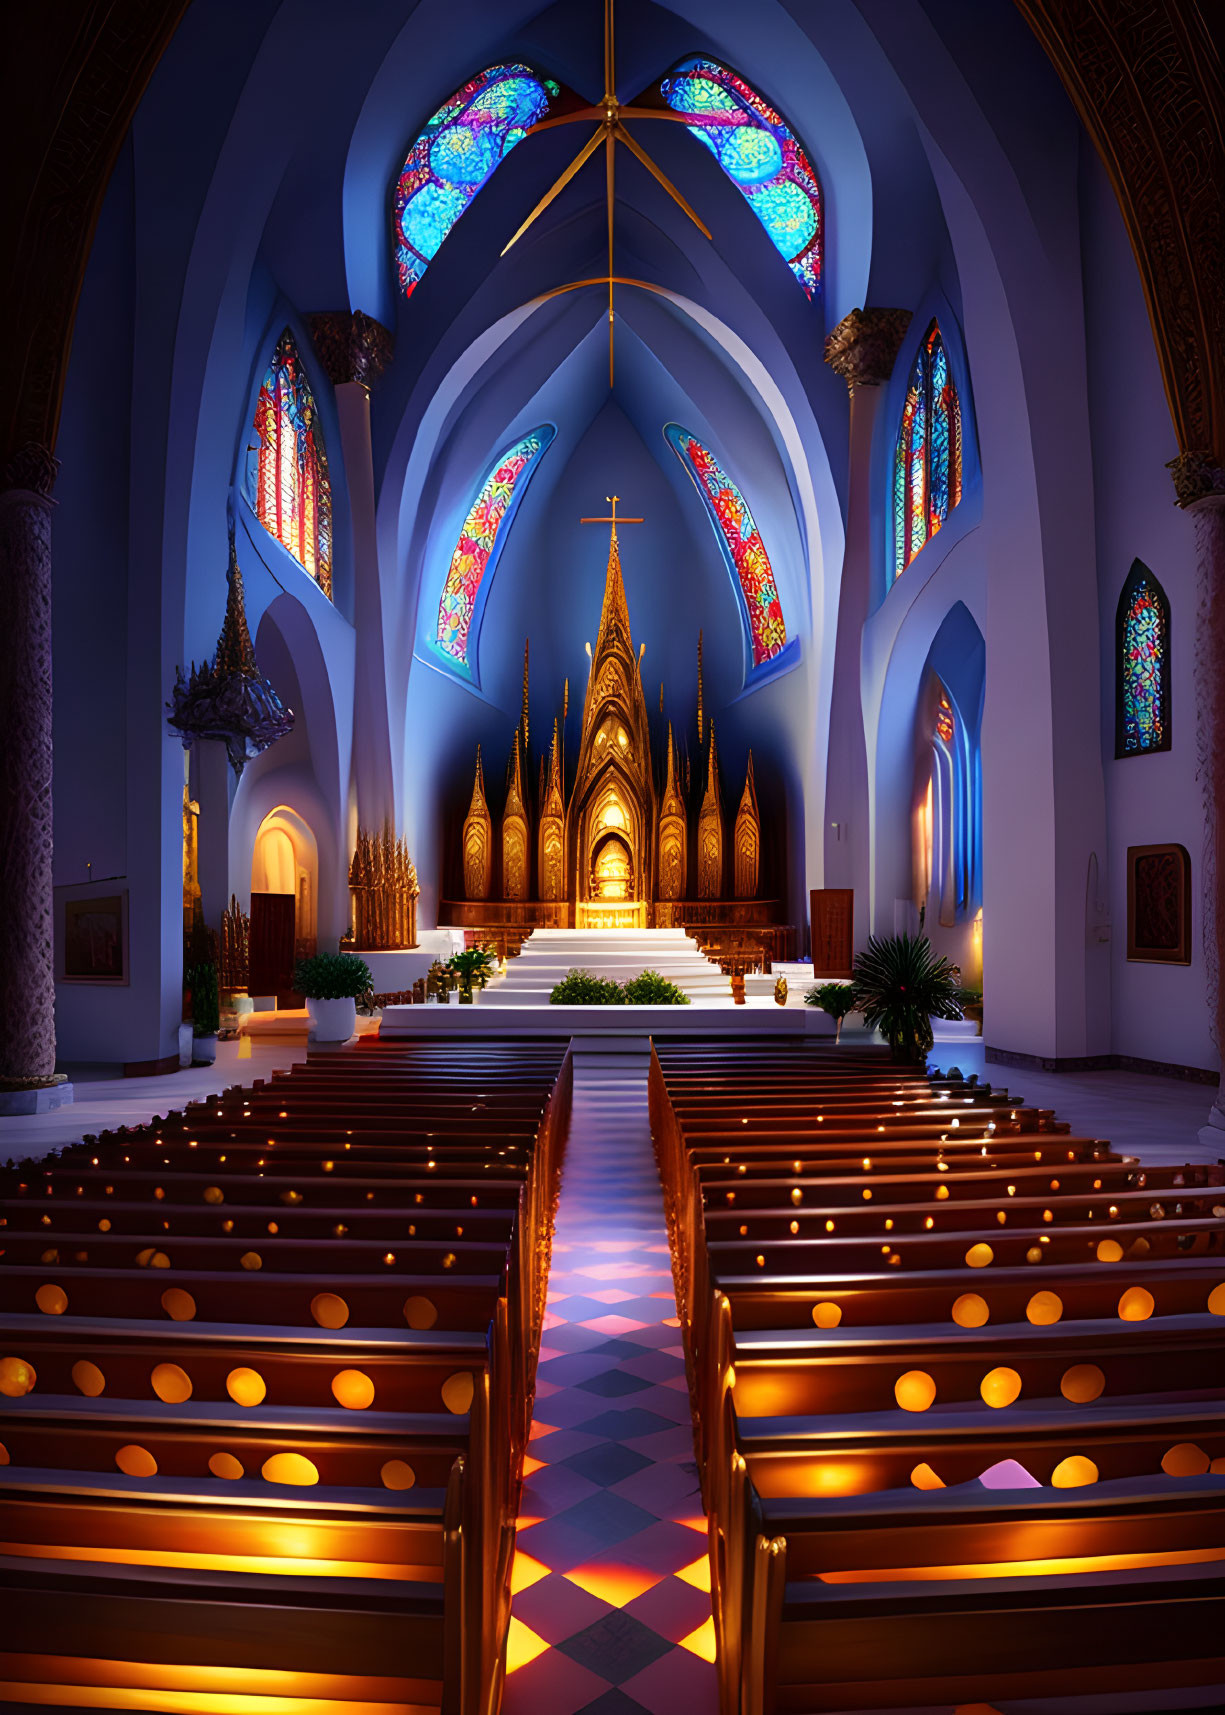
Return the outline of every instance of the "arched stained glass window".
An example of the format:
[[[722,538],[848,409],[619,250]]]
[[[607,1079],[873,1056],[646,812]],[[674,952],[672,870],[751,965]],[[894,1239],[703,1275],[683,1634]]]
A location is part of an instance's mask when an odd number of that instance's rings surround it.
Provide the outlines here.
[[[260,388],[254,420],[257,443],[248,451],[246,489],[248,500],[260,521],[317,582],[330,599],[332,592],[332,503],[327,461],[316,404],[292,332],[284,329]]]
[[[487,474],[465,520],[450,563],[439,604],[435,642],[440,649],[458,663],[467,664],[469,638],[483,581],[491,561],[504,538],[509,514],[520,499],[538,459],[555,436],[552,424],[538,427],[505,449]]]
[[[949,927],[973,914],[981,894],[979,880],[981,837],[980,783],[976,736],[966,729],[948,690],[936,677],[920,706],[919,722],[927,721],[927,741],[919,746],[914,817],[916,876],[915,903],[926,907],[928,923]]]
[[[929,538],[937,533],[962,494],[962,425],[959,399],[937,323],[933,319],[916,355],[908,382],[895,453],[893,492],[894,538],[894,576],[899,576]]]
[[[692,478],[707,507],[714,528],[743,596],[746,607],[754,668],[780,655],[788,640],[777,587],[767,551],[742,494],[707,448],[675,423],[665,426],[664,434]]]
[[[1116,708],[1116,753],[1119,758],[1171,748],[1170,717],[1170,613],[1168,601],[1158,581],[1141,561],[1135,560],[1122,592],[1116,617],[1117,683]]]
[[[809,157],[785,121],[746,82],[724,66],[702,57],[685,61],[660,83],[663,98],[675,111],[691,116],[687,129],[710,149],[729,178],[736,184],[810,298],[820,290],[822,260],[822,204],[820,187]]]
[[[469,81],[433,115],[414,143],[400,173],[393,196],[393,237],[401,288],[410,297],[444,239],[506,154],[523,138],[528,128],[545,116],[560,87],[523,65],[510,64],[490,67]]]

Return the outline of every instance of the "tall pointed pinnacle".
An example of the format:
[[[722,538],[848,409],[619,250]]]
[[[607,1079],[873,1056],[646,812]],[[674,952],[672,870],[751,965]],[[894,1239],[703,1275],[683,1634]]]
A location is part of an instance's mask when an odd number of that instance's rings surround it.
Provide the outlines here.
[[[514,739],[512,754],[512,762],[504,817],[514,813],[525,815],[522,791],[521,756],[520,733],[517,727]]]
[[[745,784],[742,795],[740,807],[742,811],[746,810],[753,815],[757,815],[757,804],[755,790],[755,783],[753,758],[751,748],[748,755]]]
[[[697,651],[697,725],[699,746],[703,741],[704,716],[703,703],[703,635],[700,627],[698,636]]]
[[[560,792],[560,743],[559,722],[555,716],[550,760],[549,783],[550,791],[555,788]]]
[[[530,639],[525,638],[522,696],[522,710],[521,723],[524,747],[526,750],[529,740],[529,653]]]
[[[476,760],[473,791],[470,807],[470,811],[479,811],[486,808],[486,803],[481,748],[478,742],[476,754]]]
[[[223,626],[219,636],[215,658],[215,670],[219,672],[257,674],[258,668],[246,618],[242,575],[237,560],[234,525],[231,520],[229,532],[229,561],[227,573],[228,594]]]
[[[675,778],[675,757],[672,725],[669,721],[668,726],[666,775],[665,790],[670,793],[675,790],[676,783]]]
[[[709,724],[710,728],[710,746],[708,756],[708,771],[707,796],[717,796],[718,788],[717,755],[714,723],[712,718]]]
[[[632,653],[632,645],[627,602],[624,588],[616,523],[611,525],[609,552],[602,609],[595,649],[596,658],[609,640],[609,634],[619,631],[624,640],[626,648]]]

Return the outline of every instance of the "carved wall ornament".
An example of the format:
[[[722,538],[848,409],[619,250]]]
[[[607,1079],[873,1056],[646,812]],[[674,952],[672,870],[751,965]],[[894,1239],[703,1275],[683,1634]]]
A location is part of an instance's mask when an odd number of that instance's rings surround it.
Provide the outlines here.
[[[369,392],[379,380],[394,356],[394,335],[376,320],[360,311],[315,312],[308,319],[312,335],[321,364],[333,385],[358,382]]]
[[[761,840],[761,824],[756,798],[752,754],[751,749],[748,758],[745,784],[734,827],[733,846],[734,892],[736,899],[752,899],[758,892]]]
[[[478,744],[473,789],[469,810],[463,825],[463,865],[465,897],[470,900],[488,899],[492,878],[492,822],[485,794],[481,752]]]
[[[707,783],[698,821],[698,866],[697,889],[699,899],[721,899],[723,885],[723,826],[719,792],[717,755],[714,725],[711,721]]]
[[[1168,462],[1166,468],[1171,471],[1177,503],[1181,508],[1188,509],[1205,502],[1225,505],[1225,468],[1213,463],[1211,455],[1203,452],[1187,452]]]
[[[909,309],[877,308],[852,309],[825,338],[824,361],[846,381],[852,393],[857,386],[879,386],[889,379],[912,316]]]
[[[1191,874],[1189,854],[1180,844],[1129,847],[1127,854],[1127,959],[1131,961],[1189,965],[1191,961]]]
[[[529,827],[522,794],[520,733],[516,728],[510,782],[502,822],[502,897],[507,900],[524,900],[528,898],[530,885],[529,840]]]
[[[233,521],[231,517],[229,539],[228,593],[225,617],[212,663],[192,664],[188,676],[178,667],[167,722],[180,736],[185,750],[201,739],[224,742],[234,773],[241,778],[244,765],[293,730],[295,715],[284,706],[274,687],[259,671],[246,619],[242,577],[236,555]]]

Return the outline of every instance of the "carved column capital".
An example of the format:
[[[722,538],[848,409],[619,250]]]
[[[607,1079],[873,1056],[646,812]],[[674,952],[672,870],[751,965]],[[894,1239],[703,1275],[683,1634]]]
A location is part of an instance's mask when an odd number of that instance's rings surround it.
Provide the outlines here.
[[[319,358],[333,385],[358,382],[368,391],[376,384],[391,361],[394,351],[394,337],[381,323],[360,311],[333,311],[312,314],[308,319]]]
[[[824,348],[825,363],[846,380],[852,393],[857,386],[878,386],[889,378],[912,316],[910,310],[887,308],[861,308],[850,311],[827,336]]]
[[[49,500],[58,473],[59,463],[47,447],[35,441],[27,441],[7,462],[0,477],[0,489],[21,491]]]
[[[1166,468],[1171,471],[1178,507],[1189,509],[1206,502],[1225,505],[1225,470],[1214,463],[1208,452],[1186,452],[1168,462]]]

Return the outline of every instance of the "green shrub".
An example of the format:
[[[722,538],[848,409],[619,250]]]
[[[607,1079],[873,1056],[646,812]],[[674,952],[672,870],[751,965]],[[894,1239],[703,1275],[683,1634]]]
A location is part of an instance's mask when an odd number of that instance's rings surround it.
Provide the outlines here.
[[[309,999],[326,1000],[359,997],[373,989],[373,977],[365,961],[352,955],[324,953],[300,960],[295,968],[294,990]]]
[[[216,1036],[220,1026],[218,975],[216,965],[209,963],[201,963],[189,968],[186,975],[192,998],[192,1024],[194,1037]]]
[[[550,1003],[557,1005],[590,1005],[601,1006],[625,1004],[625,993],[621,986],[614,981],[597,977],[584,970],[572,970],[551,990]]]
[[[806,992],[805,1004],[819,1008],[839,1022],[854,1008],[854,990],[849,982],[829,981],[813,987]]]
[[[905,935],[870,939],[866,951],[856,956],[852,986],[856,1008],[862,1012],[868,1028],[879,1028],[891,1046],[894,1060],[903,1064],[921,1064],[934,1044],[930,1018],[961,1019],[959,975],[947,959],[935,956],[928,938]]]
[[[626,1003],[641,1005],[661,1005],[665,1006],[690,1004],[690,997],[676,985],[653,970],[644,970],[641,974],[622,985]]]

